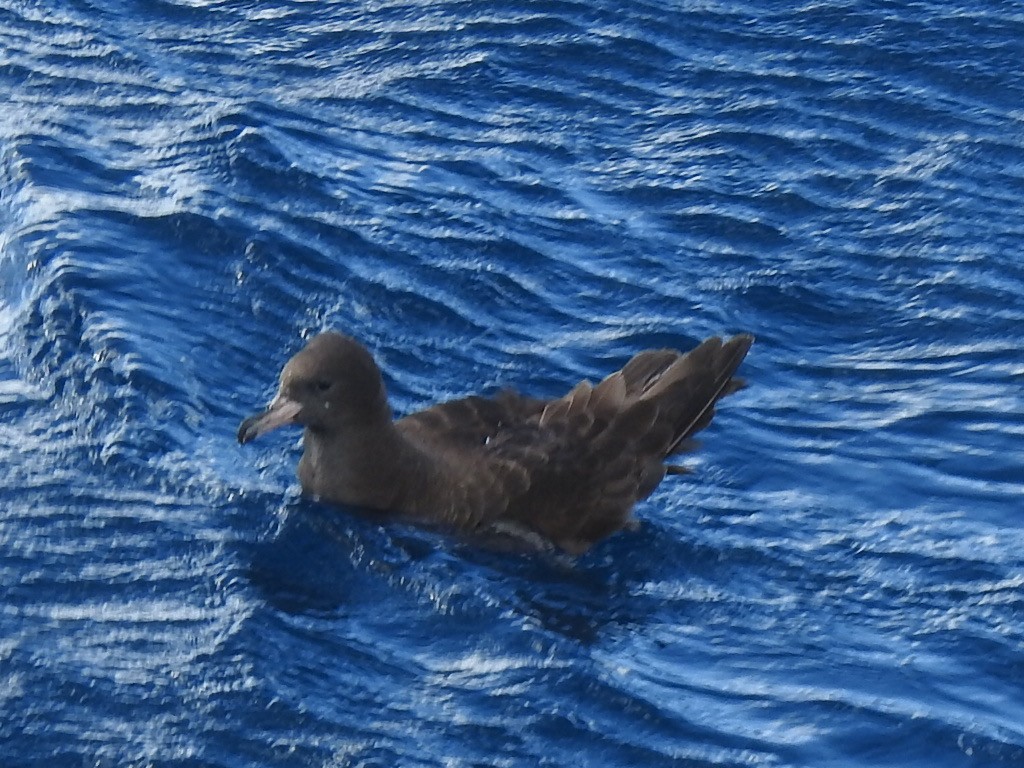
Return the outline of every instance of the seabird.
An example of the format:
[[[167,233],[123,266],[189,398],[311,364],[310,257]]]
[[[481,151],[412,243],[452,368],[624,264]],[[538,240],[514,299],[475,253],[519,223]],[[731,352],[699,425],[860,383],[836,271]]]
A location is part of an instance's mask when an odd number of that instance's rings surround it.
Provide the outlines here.
[[[631,515],[636,502],[647,497],[666,475],[687,471],[669,462],[672,456],[690,448],[689,438],[710,423],[717,400],[745,385],[734,374],[754,341],[749,333],[724,340],[713,336],[686,353],[671,349],[645,350],[596,385],[584,380],[561,398],[544,400],[505,391],[493,397],[473,396],[444,403],[395,420],[390,409],[380,369],[367,349],[352,337],[331,331],[318,334],[284,365],[277,395],[265,411],[243,420],[237,434],[242,445],[271,430],[293,423],[304,427],[303,453],[297,469],[303,492],[327,502],[395,513],[413,522],[469,533],[499,532],[555,546],[571,554],[581,554],[603,538],[634,524]]]

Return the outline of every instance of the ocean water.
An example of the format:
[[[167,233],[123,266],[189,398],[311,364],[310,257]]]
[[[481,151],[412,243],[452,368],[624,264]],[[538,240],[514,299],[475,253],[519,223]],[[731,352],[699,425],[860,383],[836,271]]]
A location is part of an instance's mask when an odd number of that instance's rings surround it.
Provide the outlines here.
[[[1024,9],[1015,2],[698,2],[456,1],[0,0],[0,764],[7,766],[1024,766]],[[643,523],[574,560],[505,555],[302,499],[294,476],[299,434],[285,431],[240,449],[236,424],[271,397],[278,368],[311,334],[331,326],[359,336],[380,359],[396,411],[503,386],[554,396],[584,377],[600,377],[646,346],[690,346],[709,334],[751,331],[759,338],[742,370],[752,386],[725,402],[684,477],[667,480],[637,512]]]

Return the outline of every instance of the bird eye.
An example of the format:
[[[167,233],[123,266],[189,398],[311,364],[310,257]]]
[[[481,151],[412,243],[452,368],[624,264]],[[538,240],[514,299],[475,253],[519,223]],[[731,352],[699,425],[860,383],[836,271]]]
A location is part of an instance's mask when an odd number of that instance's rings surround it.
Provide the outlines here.
[[[323,379],[316,381],[315,386],[319,391],[324,392],[331,388],[332,382]]]

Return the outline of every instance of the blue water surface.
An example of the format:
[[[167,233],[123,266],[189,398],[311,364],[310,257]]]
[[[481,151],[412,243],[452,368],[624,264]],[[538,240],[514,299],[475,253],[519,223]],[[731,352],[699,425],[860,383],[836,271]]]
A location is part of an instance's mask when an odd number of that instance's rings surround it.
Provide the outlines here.
[[[1024,9],[1016,2],[932,0],[807,3],[532,0],[320,0],[0,0],[0,764],[7,766],[1024,766]],[[361,337],[381,362],[396,411],[507,385],[548,397],[609,372],[646,346],[688,346],[711,334],[753,331],[758,340],[742,370],[752,386],[725,402],[684,478],[669,478],[637,512],[642,522],[575,560],[503,554],[301,499],[294,475],[299,434],[282,432],[240,449],[236,424],[272,396],[278,367],[312,334],[330,326]]]

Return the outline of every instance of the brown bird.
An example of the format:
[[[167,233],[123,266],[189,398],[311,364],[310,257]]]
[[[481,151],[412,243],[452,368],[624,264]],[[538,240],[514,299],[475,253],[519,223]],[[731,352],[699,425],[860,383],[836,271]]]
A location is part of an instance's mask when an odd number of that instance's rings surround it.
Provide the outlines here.
[[[290,423],[304,426],[304,451],[297,470],[303,492],[329,502],[397,513],[414,522],[465,532],[513,537],[533,546],[551,543],[571,554],[580,554],[605,537],[632,524],[631,512],[636,502],[647,497],[667,474],[687,471],[665,462],[669,457],[688,448],[687,439],[710,423],[718,399],[744,386],[734,374],[754,340],[745,333],[724,341],[714,336],[687,353],[669,349],[643,351],[595,386],[585,380],[558,400],[532,399],[507,390],[494,397],[475,396],[443,403],[394,421],[380,371],[371,354],[356,339],[331,331],[316,336],[284,366],[277,395],[266,411],[243,420],[237,435],[242,445],[271,430]]]

